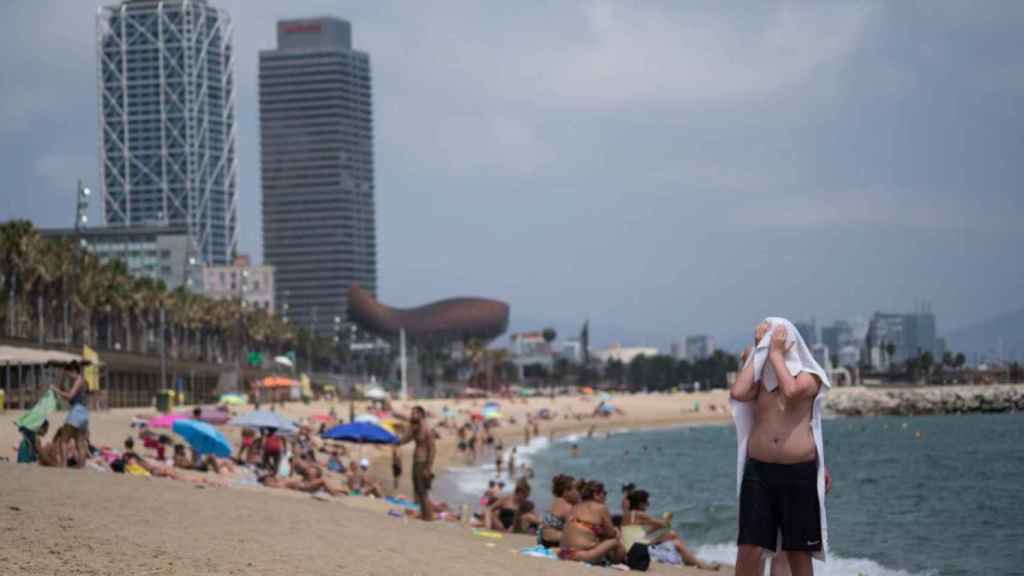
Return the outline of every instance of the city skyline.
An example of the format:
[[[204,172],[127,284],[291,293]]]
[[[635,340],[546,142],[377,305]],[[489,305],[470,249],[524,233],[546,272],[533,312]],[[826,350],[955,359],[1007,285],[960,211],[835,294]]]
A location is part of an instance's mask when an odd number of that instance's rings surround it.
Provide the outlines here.
[[[1015,111],[1024,87],[1014,56],[1021,7],[1013,3],[973,6],[938,2],[927,13],[902,5],[765,6],[743,10],[574,3],[509,11],[470,6],[432,10],[404,5],[342,6],[327,1],[289,4],[213,0],[234,19],[238,66],[241,250],[260,257],[256,59],[259,50],[272,48],[275,20],[325,13],[352,21],[359,47],[374,55],[377,129],[380,297],[401,306],[459,293],[502,298],[512,305],[512,330],[550,324],[574,330],[590,317],[597,342],[668,342],[687,333],[709,333],[725,343],[764,316],[844,318],[877,310],[906,311],[919,299],[932,301],[941,333],[1023,307],[1024,270],[1012,264],[1023,235],[1015,221],[1021,210],[1021,118]],[[19,79],[3,99],[1,143],[8,182],[0,218],[27,217],[43,227],[71,225],[76,177],[98,186],[95,38],[90,24],[100,3],[34,2],[4,6],[5,75]],[[31,32],[45,26],[52,34],[38,39]]]

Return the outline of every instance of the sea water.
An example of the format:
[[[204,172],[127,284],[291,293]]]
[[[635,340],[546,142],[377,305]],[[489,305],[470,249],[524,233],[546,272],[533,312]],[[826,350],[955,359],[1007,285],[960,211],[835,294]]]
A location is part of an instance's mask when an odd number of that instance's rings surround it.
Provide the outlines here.
[[[826,419],[824,426],[826,460],[833,478],[833,489],[827,500],[831,552],[828,563],[814,565],[816,574],[881,576],[909,575],[1024,574],[1024,414],[911,417],[877,417]],[[734,564],[737,517],[736,488],[736,436],[731,424],[600,434],[568,436],[553,442],[536,437],[529,446],[518,446],[517,463],[528,462],[534,471],[533,498],[542,510],[550,501],[550,478],[557,472],[604,482],[609,493],[608,504],[613,513],[619,512],[621,486],[629,481],[651,493],[651,512],[674,512],[673,526],[702,559]],[[487,465],[455,469],[448,479],[463,494],[479,497],[495,474],[492,454]],[[580,455],[573,458],[570,444],[579,444]]]

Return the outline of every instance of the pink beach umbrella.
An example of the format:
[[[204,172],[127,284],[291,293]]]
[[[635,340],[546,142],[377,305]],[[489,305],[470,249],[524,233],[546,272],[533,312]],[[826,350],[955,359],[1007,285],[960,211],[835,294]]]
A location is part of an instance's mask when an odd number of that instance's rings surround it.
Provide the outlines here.
[[[183,419],[189,419],[192,415],[183,413],[172,413],[154,417],[147,422],[149,428],[162,428],[171,429],[175,421]]]

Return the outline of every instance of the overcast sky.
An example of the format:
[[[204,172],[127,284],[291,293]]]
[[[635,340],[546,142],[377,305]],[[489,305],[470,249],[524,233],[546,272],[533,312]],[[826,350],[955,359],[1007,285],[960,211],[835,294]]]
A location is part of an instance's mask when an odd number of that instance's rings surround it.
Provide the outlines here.
[[[351,20],[356,48],[370,53],[373,74],[380,296],[393,304],[410,305],[452,295],[487,295],[511,302],[514,329],[556,325],[564,335],[590,317],[595,342],[663,345],[689,333],[708,332],[729,343],[766,314],[824,321],[881,311],[906,311],[922,300],[932,303],[942,333],[1024,305],[1024,267],[1021,263],[1024,166],[1023,2],[801,2],[790,4],[707,2],[381,2],[212,0],[234,18],[238,85],[242,251],[261,252],[257,50],[275,47],[274,24],[280,18],[331,15]],[[0,4],[0,171],[4,176],[0,218],[25,217],[44,227],[71,225],[76,177],[98,186],[95,25],[95,1],[6,0]]]

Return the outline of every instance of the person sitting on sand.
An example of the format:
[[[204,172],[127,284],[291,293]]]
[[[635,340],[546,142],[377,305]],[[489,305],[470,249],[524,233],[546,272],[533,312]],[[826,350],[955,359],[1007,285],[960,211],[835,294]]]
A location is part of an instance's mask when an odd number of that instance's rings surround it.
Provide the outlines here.
[[[17,456],[17,463],[34,463],[38,461],[40,452],[44,445],[43,440],[49,429],[49,422],[45,419],[40,426],[34,431],[23,427],[19,427],[19,431],[22,435],[22,440],[18,447]]]
[[[327,464],[327,469],[332,472],[342,474],[346,474],[346,468],[337,449],[331,451]]]
[[[580,490],[580,502],[573,507],[562,534],[559,559],[577,561],[593,564],[607,563],[616,564],[624,560],[626,553],[617,530],[614,526],[605,503],[607,495],[603,484],[596,481],[587,481]]]
[[[150,462],[134,451],[134,440],[130,437],[125,440],[124,446],[125,450],[122,454],[120,458],[122,465],[122,471],[139,475],[146,475],[138,472],[140,470],[155,477],[161,477],[179,480],[185,479],[177,474],[172,467],[163,464],[159,462]],[[133,466],[136,471],[132,472]]]
[[[543,515],[541,528],[538,532],[538,544],[548,548],[559,548],[565,523],[571,513],[573,506],[579,502],[579,494],[576,488],[576,482],[574,478],[567,475],[559,474],[552,479],[552,493],[554,499],[548,509]]]
[[[297,458],[293,458],[292,465],[292,469],[301,479],[300,483],[292,485],[293,489],[313,493],[323,490],[329,494],[335,496],[345,495],[345,491],[340,488],[336,489],[328,485],[323,476],[323,471],[315,461],[310,459],[308,454],[302,455],[300,454]]]
[[[252,459],[255,443],[256,445],[256,434],[252,429],[244,428],[241,433],[241,442],[236,457],[236,461],[240,464],[244,464],[249,463]]]
[[[73,429],[63,426],[58,429],[53,438],[50,442],[44,445],[41,440],[41,438],[37,438],[37,452],[38,462],[41,466],[48,467],[67,467],[66,460],[69,448],[66,445],[75,441]]]
[[[527,501],[531,490],[529,485],[524,479],[517,482],[512,494],[500,498],[486,510],[485,523],[490,529],[503,532],[516,532],[521,528],[519,520],[523,503]]]
[[[616,526],[621,525],[621,520],[630,510],[630,505],[629,494],[634,490],[636,490],[636,485],[630,482],[623,485],[621,490],[622,494],[621,508],[622,514],[613,516]]]
[[[218,474],[235,471],[234,465],[227,459],[221,459],[217,458],[211,454],[201,455],[195,449],[191,450],[191,457],[186,453],[185,446],[181,444],[175,444],[173,451],[173,465],[177,468],[202,472],[212,471]]]
[[[139,430],[139,438],[142,440],[144,448],[156,451],[157,460],[163,462],[166,458],[166,447],[170,442],[170,438],[165,435],[157,435],[150,430],[146,429]]]
[[[480,499],[480,505],[486,509],[490,507],[501,498],[501,494],[504,488],[505,484],[503,481],[493,480],[489,480],[488,488]]]
[[[284,438],[277,433],[276,429],[272,428],[267,428],[263,437],[262,444],[262,450],[263,454],[262,463],[263,467],[268,470],[276,473],[279,468],[283,456],[287,450],[286,442]]]
[[[536,512],[536,507],[533,501],[529,500],[524,500],[520,505],[516,521],[513,532],[527,534],[539,534],[544,519]]]
[[[670,528],[671,515],[667,514],[659,519],[646,514],[649,504],[649,494],[644,490],[630,490],[628,497],[630,502],[629,511],[624,514],[622,525],[622,531],[624,548],[629,550],[634,543],[649,544],[651,557],[660,563],[677,564],[683,563],[704,570],[717,570],[719,565],[705,563],[698,559],[695,554],[688,549],[680,536]]]
[[[350,462],[349,472],[347,476],[347,485],[350,494],[356,496],[362,495],[380,498],[382,495],[380,488],[367,474],[370,465],[368,459],[362,458],[358,463],[354,460]]]

